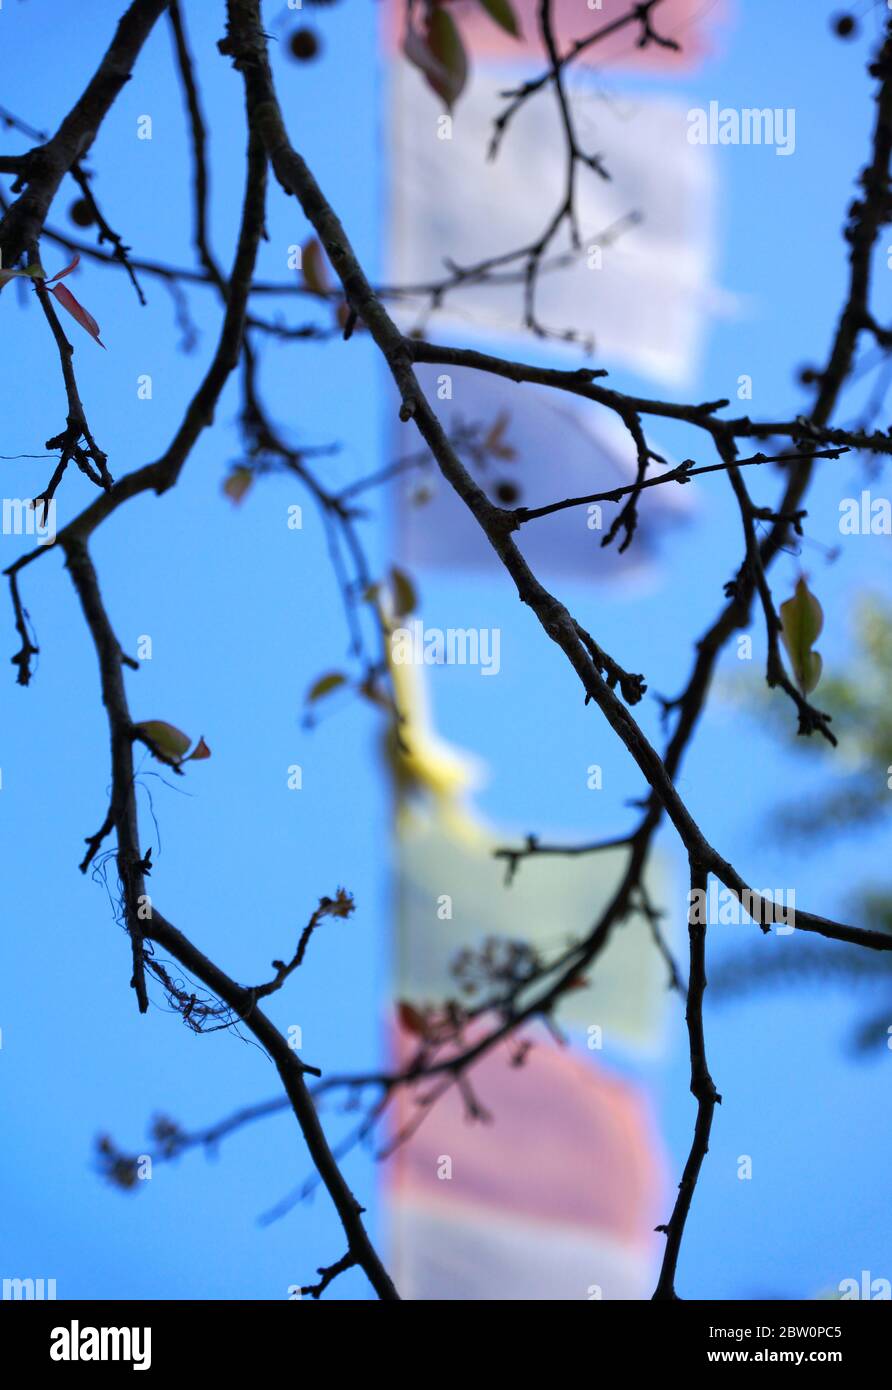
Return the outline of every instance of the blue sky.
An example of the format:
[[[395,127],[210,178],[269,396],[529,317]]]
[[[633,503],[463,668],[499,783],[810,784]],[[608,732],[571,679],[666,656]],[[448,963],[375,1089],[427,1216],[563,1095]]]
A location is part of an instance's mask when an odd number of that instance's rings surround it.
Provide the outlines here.
[[[294,1120],[280,1115],[228,1140],[215,1164],[193,1153],[124,1197],[91,1171],[92,1140],[103,1130],[138,1152],[153,1112],[196,1126],[277,1091],[274,1070],[256,1047],[225,1033],[196,1038],[160,1006],[139,1018],[128,986],[128,952],[103,887],[77,874],[84,839],[104,817],[108,777],[107,738],[93,650],[58,556],[26,571],[23,588],[42,652],[32,687],[0,686],[5,930],[2,934],[2,1079],[9,1140],[0,1153],[6,1204],[0,1274],[56,1278],[60,1297],[278,1298],[343,1251],[337,1222],[323,1194],[268,1228],[255,1219],[309,1171]],[[305,967],[269,1008],[280,1026],[301,1025],[306,1058],[330,1071],[365,1069],[380,1052],[391,952],[389,798],[378,760],[375,715],[352,706],[308,733],[299,726],[303,692],[319,672],[343,664],[347,642],[323,539],[308,498],[286,479],[266,478],[236,511],[219,490],[237,450],[238,389],[231,384],[174,493],[130,502],[98,533],[92,552],[124,648],[151,634],[154,658],[127,680],[135,718],[163,718],[208,741],[215,755],[170,788],[145,763],[144,834],[157,816],[152,892],[159,907],[236,978],[263,979],[271,959],[288,953],[320,895],[345,884],[357,897],[357,915],[319,931]],[[687,1297],[810,1296],[866,1269],[887,1277],[892,1220],[884,1196],[889,1135],[887,1058],[855,1067],[842,1051],[856,1005],[833,992],[766,995],[706,1011],[710,1058],[723,1101],[679,1267]],[[826,21],[835,6],[750,0],[731,21],[718,57],[671,88],[692,103],[796,107],[796,156],[732,147],[719,151],[719,281],[741,304],[734,317],[713,322],[691,399],[730,395],[741,372],[754,376],[753,414],[786,416],[809,403],[794,374],[826,353],[846,280],[841,225],[873,119],[864,72],[865,42],[839,43]],[[502,679],[484,682],[462,667],[439,667],[432,696],[443,736],[485,757],[491,773],[477,804],[504,830],[590,837],[629,825],[623,802],[643,789],[633,765],[579,699],[575,679],[504,582],[428,575],[420,582],[425,623],[502,628]],[[711,840],[759,885],[795,883],[798,903],[849,920],[854,887],[888,856],[888,831],[808,849],[775,843],[765,830],[767,809],[810,785],[807,766],[728,702],[714,701],[678,784]],[[189,294],[202,342],[190,358],[173,351],[172,301],[155,281],[141,310],[124,276],[87,267],[71,284],[101,324],[107,353],[76,337],[76,365],[88,416],[117,476],[156,457],[166,444],[211,352],[220,313],[209,290]],[[325,63],[277,66],[290,127],[373,276],[382,259],[381,216],[385,175],[375,6],[356,0],[313,13],[325,40]],[[667,539],[659,571],[646,592],[564,586],[563,595],[604,646],[663,693],[677,692],[741,553],[739,520],[728,485],[717,476],[699,484],[696,521]],[[141,253],[182,263],[189,259],[185,130],[165,25],[159,25],[95,147],[96,189],[112,222]],[[382,421],[394,402],[369,343],[263,347],[263,394],[296,443],[341,445],[325,466],[330,484],[345,483],[384,462]],[[35,125],[51,128],[75,98],[111,27],[108,5],[8,1],[0,13],[5,105]],[[8,287],[0,306],[7,349],[0,387],[4,454],[35,452],[64,422],[64,398],[41,318]],[[223,28],[214,5],[186,14],[211,132],[214,246],[225,263],[238,216],[244,136],[240,81],[214,48]],[[845,661],[854,595],[867,585],[888,591],[886,539],[854,537],[831,569],[817,548],[802,559],[825,608],[824,661]],[[674,1171],[680,1170],[694,1121],[680,1011],[667,1058],[645,1069],[618,1055],[607,1063],[643,1074],[654,1095]],[[809,499],[811,536],[836,545],[838,500],[861,489],[858,460],[826,465]],[[285,278],[285,248],[308,234],[294,203],[274,194],[260,275]],[[358,1153],[345,1166],[381,1237],[374,1168]],[[6,495],[29,495],[43,486],[46,462],[6,462]],[[88,500],[86,480],[67,476],[59,496],[62,519]],[[596,759],[608,772],[595,812],[578,767]],[[800,561],[784,557],[775,570],[778,596],[792,590]],[[364,1278],[349,1273],[328,1296],[367,1298]],[[693,448],[683,432],[660,426],[660,439],[681,458]],[[889,291],[882,259],[876,284],[878,318],[888,321]],[[387,558],[387,521],[368,526],[372,551]],[[654,385],[617,369],[612,384],[651,393]],[[754,1155],[754,1181],[737,1181],[738,1154]],[[153,114],[153,140],[135,139],[137,116]],[[287,767],[302,764],[305,790],[288,792]],[[663,84],[610,77],[619,88],[658,91]],[[287,507],[304,505],[304,530],[287,529]],[[153,376],[153,400],[137,399],[136,377]],[[776,479],[753,480],[760,501],[772,500]],[[651,701],[641,719],[657,739],[657,707]],[[539,344],[519,344],[515,355],[542,359]],[[62,268],[62,251],[44,250],[48,270]],[[681,865],[669,835],[663,852]],[[716,936],[717,953],[739,945]]]

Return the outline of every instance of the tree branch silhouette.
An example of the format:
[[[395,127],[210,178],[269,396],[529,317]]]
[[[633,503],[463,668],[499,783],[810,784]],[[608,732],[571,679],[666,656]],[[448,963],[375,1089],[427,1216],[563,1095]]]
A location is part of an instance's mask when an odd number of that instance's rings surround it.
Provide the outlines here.
[[[251,313],[251,297],[307,291],[255,280],[258,246],[264,234],[268,168],[314,230],[339,283],[315,298],[346,304],[345,340],[359,327],[370,337],[390,371],[399,418],[420,436],[422,451],[470,511],[518,594],[578,678],[582,694],[617,736],[648,786],[637,824],[629,834],[578,846],[543,845],[532,834],[522,848],[502,847],[510,882],[522,862],[542,854],[579,854],[617,847],[627,855],[618,888],[586,936],[470,1007],[430,1019],[413,1059],[401,1070],[323,1079],[316,1091],[377,1089],[377,1099],[357,1132],[367,1134],[399,1087],[424,1087],[417,1124],[450,1086],[459,1087],[469,1113],[481,1113],[468,1077],[477,1062],[504,1041],[525,1047],[524,1027],[544,1021],[602,953],[614,930],[635,913],[646,917],[676,989],[681,981],[642,881],[656,832],[667,817],[687,855],[691,871],[687,1008],[692,1090],[698,1104],[693,1140],[672,1215],[655,1299],[675,1299],[676,1272],[689,1210],[708,1145],[717,1095],[707,1067],[702,1012],[706,978],[706,925],[696,919],[695,898],[716,877],[767,933],[787,916],[714,848],[678,790],[677,777],[707,701],[720,653],[759,605],[768,637],[766,681],[794,702],[801,733],[834,741],[828,721],[787,678],[779,648],[780,619],[768,580],[773,562],[802,527],[804,501],[817,465],[850,450],[892,454],[892,431],[849,429],[831,423],[864,334],[886,351],[892,340],[871,309],[871,266],[881,230],[892,220],[892,20],[870,70],[878,85],[869,159],[848,216],[849,282],[825,367],[814,374],[815,396],[809,413],[781,421],[724,417],[728,400],[688,403],[646,399],[605,386],[602,369],[559,370],[408,336],[398,328],[385,303],[421,294],[437,306],[454,285],[498,275],[522,286],[526,324],[535,338],[546,334],[535,313],[535,287],[557,231],[565,223],[575,232],[574,188],[579,163],[601,175],[600,160],[579,148],[565,71],[610,32],[637,26],[638,43],[678,47],[655,27],[658,0],[649,0],[561,52],[555,39],[551,0],[540,0],[538,15],[548,68],[516,90],[495,122],[495,149],[520,105],[550,86],[558,104],[568,170],[564,198],[538,242],[421,286],[373,286],[332,204],[288,133],[274,84],[259,0],[228,0],[226,32],[218,47],[242,77],[249,133],[244,201],[231,275],[224,275],[209,243],[207,132],[180,5],[159,0],[133,0],[95,74],[54,135],[24,153],[0,157],[0,173],[15,175],[14,201],[4,203],[0,239],[3,268],[36,258],[42,237],[81,246],[45,224],[63,179],[70,173],[93,209],[104,250],[82,245],[85,256],[125,269],[139,292],[136,271],[169,284],[211,286],[222,302],[222,319],[213,356],[165,453],[113,482],[81,406],[67,340],[42,283],[34,285],[60,359],[68,403],[68,428],[47,445],[62,452],[42,501],[50,502],[72,458],[102,491],[59,530],[54,542],[25,553],[6,568],[20,650],[13,657],[19,683],[28,684],[37,649],[20,592],[21,573],[41,556],[61,548],[96,651],[111,743],[112,789],[100,830],[87,838],[86,871],[112,832],[138,1008],[148,1009],[147,973],[154,976],[188,1023],[197,1003],[173,982],[152,947],[168,952],[220,1002],[200,1015],[247,1027],[274,1062],[318,1174],[341,1219],[348,1250],[303,1290],[317,1299],[340,1272],[358,1265],[382,1300],[399,1297],[362,1224],[362,1210],[339,1171],[340,1150],[329,1147],[306,1078],[309,1068],[257,1005],[301,966],[310,934],[328,909],[312,919],[290,962],[274,961],[274,979],[254,988],[238,984],[154,908],[145,889],[151,855],[141,849],[134,780],[133,742],[140,737],[130,717],[123,667],[128,664],[109,618],[89,549],[95,532],[131,498],[174,489],[234,370],[243,365],[242,430],[249,456],[288,469],[308,487],[325,519],[357,656],[365,656],[355,605],[373,578],[357,534],[349,495],[322,484],[261,404],[251,332],[310,339],[326,329],[276,324]],[[639,511],[651,488],[713,472],[726,475],[740,511],[744,550],[717,617],[699,640],[688,682],[678,697],[661,702],[670,732],[661,755],[630,711],[647,693],[645,676],[627,671],[539,580],[515,542],[518,529],[550,514],[595,501],[623,503],[602,543],[634,544]],[[638,466],[629,487],[510,510],[490,502],[422,389],[415,368],[426,364],[452,366],[571,394],[618,418],[632,441]],[[192,164],[194,268],[135,258],[100,213],[82,164],[156,21],[167,8],[187,116]],[[684,423],[715,452],[716,461],[648,474],[656,455],[646,436],[651,419]],[[797,910],[797,928],[880,953],[892,949],[892,935]],[[756,508],[740,470],[769,462],[781,464],[785,478],[776,508]],[[286,1106],[284,1099],[244,1110],[204,1134],[203,1143]],[[386,667],[387,624],[377,623],[382,652],[366,658],[366,693],[374,693]],[[775,452],[737,457],[744,439],[778,441]],[[399,710],[383,702],[398,733]]]

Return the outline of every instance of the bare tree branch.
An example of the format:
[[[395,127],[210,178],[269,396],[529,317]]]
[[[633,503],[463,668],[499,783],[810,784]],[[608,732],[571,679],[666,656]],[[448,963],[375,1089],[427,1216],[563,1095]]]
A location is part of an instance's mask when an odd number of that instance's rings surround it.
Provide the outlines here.
[[[659,1280],[653,1297],[655,1301],[678,1299],[675,1289],[676,1271],[684,1230],[702,1164],[708,1150],[715,1105],[722,1102],[708,1069],[703,1024],[703,999],[707,983],[705,953],[707,929],[700,895],[706,896],[708,874],[692,861],[689,906],[690,967],[686,1012],[691,1064],[691,1091],[697,1102],[697,1116],[693,1141],[680,1183],[678,1196],[668,1225],[657,1228],[665,1232],[667,1239]]]

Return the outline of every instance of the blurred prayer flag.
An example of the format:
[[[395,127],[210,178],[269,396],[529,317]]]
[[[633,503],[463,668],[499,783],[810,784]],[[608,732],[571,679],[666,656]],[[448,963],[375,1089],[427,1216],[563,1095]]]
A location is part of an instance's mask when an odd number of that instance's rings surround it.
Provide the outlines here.
[[[416,1132],[395,1153],[390,1182],[394,1275],[403,1297],[418,1300],[549,1300],[638,1299],[650,1296],[658,1244],[652,1229],[661,1218],[659,1205],[664,1184],[657,1137],[646,1102],[638,1087],[548,1040],[529,1051],[522,1066],[512,1066],[503,1048],[487,1056],[472,1071],[474,1093],[491,1117],[470,1121],[456,1086],[432,1105]],[[417,1119],[417,1104],[405,1094],[400,1097],[397,1126]]]
[[[595,365],[622,365],[674,386],[689,380],[697,365],[708,315],[720,301],[712,281],[715,252],[713,150],[688,143],[687,104],[664,97],[613,95],[591,79],[575,78],[571,89],[580,145],[601,157],[610,179],[578,168],[576,204],[582,246],[574,251],[565,225],[542,259],[535,286],[535,317],[549,332],[549,348],[581,357],[578,342],[567,349],[559,339],[570,331],[593,344]],[[426,286],[449,279],[450,264],[466,270],[480,262],[536,243],[563,199],[567,174],[560,116],[550,91],[539,93],[519,107],[493,160],[486,157],[495,118],[505,105],[506,74],[477,63],[447,125],[443,119],[444,106],[416,68],[397,56],[391,63],[389,279],[398,286]],[[426,336],[473,329],[503,336],[520,333],[524,322],[524,261],[521,257],[484,277],[472,276],[449,288],[430,316],[422,293],[396,308],[405,329],[422,323]]]
[[[639,914],[617,922],[611,940],[550,1016],[551,1036],[541,1018],[516,1031],[509,1042],[497,1044],[440,1095],[441,1076],[397,1090],[392,1118],[396,1149],[388,1192],[393,1223],[397,1279],[405,1297],[416,1299],[644,1298],[653,1267],[655,1206],[661,1194],[661,1152],[643,1090],[594,1059],[638,1050],[653,1054],[662,1042],[668,995],[666,969]],[[436,736],[428,714],[422,667],[392,664],[400,741],[392,736],[386,748],[399,797],[395,845],[397,882],[396,997],[412,1017],[456,1003],[470,1008],[504,994],[511,982],[484,978],[468,993],[468,959],[523,943],[524,961],[536,970],[588,935],[619,881],[628,852],[621,849],[571,859],[543,857],[523,866],[510,885],[493,849],[518,837],[488,829],[466,801],[474,770],[468,758]],[[497,1026],[499,1014],[490,1010],[434,1055],[439,1061]],[[396,1065],[407,1065],[420,1040],[407,1032],[396,1047]],[[489,1118],[468,1121],[467,1086]]]
[[[636,449],[627,430],[609,411],[576,397],[533,384],[520,384],[466,368],[420,366],[415,370],[464,462],[491,500],[505,506],[531,508],[565,498],[585,496],[631,485],[636,476]],[[607,546],[601,544],[622,503],[583,504],[536,520],[515,533],[516,544],[539,576],[565,576],[587,581],[639,577],[655,558],[658,538],[684,521],[693,511],[692,488],[668,484],[642,493],[634,545],[620,554],[620,537]],[[473,516],[430,459],[425,467],[413,467],[398,475],[396,549],[401,563],[411,571],[427,568],[498,573],[502,565]],[[390,435],[393,457],[405,448],[404,427],[395,422]],[[663,466],[651,462],[647,476],[657,476]]]

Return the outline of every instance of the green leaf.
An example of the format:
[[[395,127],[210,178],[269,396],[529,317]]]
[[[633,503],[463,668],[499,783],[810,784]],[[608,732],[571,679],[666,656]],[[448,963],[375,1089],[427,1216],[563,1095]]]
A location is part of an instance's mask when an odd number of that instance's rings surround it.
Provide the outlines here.
[[[323,697],[346,683],[347,678],[342,672],[330,672],[318,678],[309,689],[304,701],[309,704]]]
[[[521,38],[521,30],[516,16],[509,0],[480,0],[482,7],[498,25],[513,37]]]
[[[224,481],[222,488],[224,494],[237,506],[241,503],[254,481],[254,473],[252,469],[244,465],[236,465]]]
[[[22,269],[6,270],[0,269],[0,290],[11,278],[18,278],[45,279],[45,272],[39,262]]]
[[[428,47],[445,74],[445,80],[434,81],[429,73],[428,80],[450,109],[464,88],[468,72],[467,59],[460,33],[451,15],[442,6],[436,5],[431,14],[428,29]]]
[[[422,71],[428,84],[434,92],[442,98],[450,110],[464,88],[468,73],[467,57],[461,37],[455,22],[442,4],[434,4],[429,13],[426,30],[423,34],[410,26],[405,40],[404,51],[408,59]]]
[[[413,612],[417,606],[417,594],[413,581],[405,572],[393,566],[390,577],[394,604],[394,616],[399,619]]]
[[[809,590],[804,578],[800,578],[793,597],[780,606],[781,634],[792,668],[796,682],[802,694],[806,697],[817,685],[821,676],[823,665],[821,655],[811,649],[823,629],[823,611],[818,600]]]
[[[158,720],[151,720],[135,724],[134,728],[144,735],[157,750],[164,760],[178,764],[190,747],[191,739],[181,731],[167,722]]]

